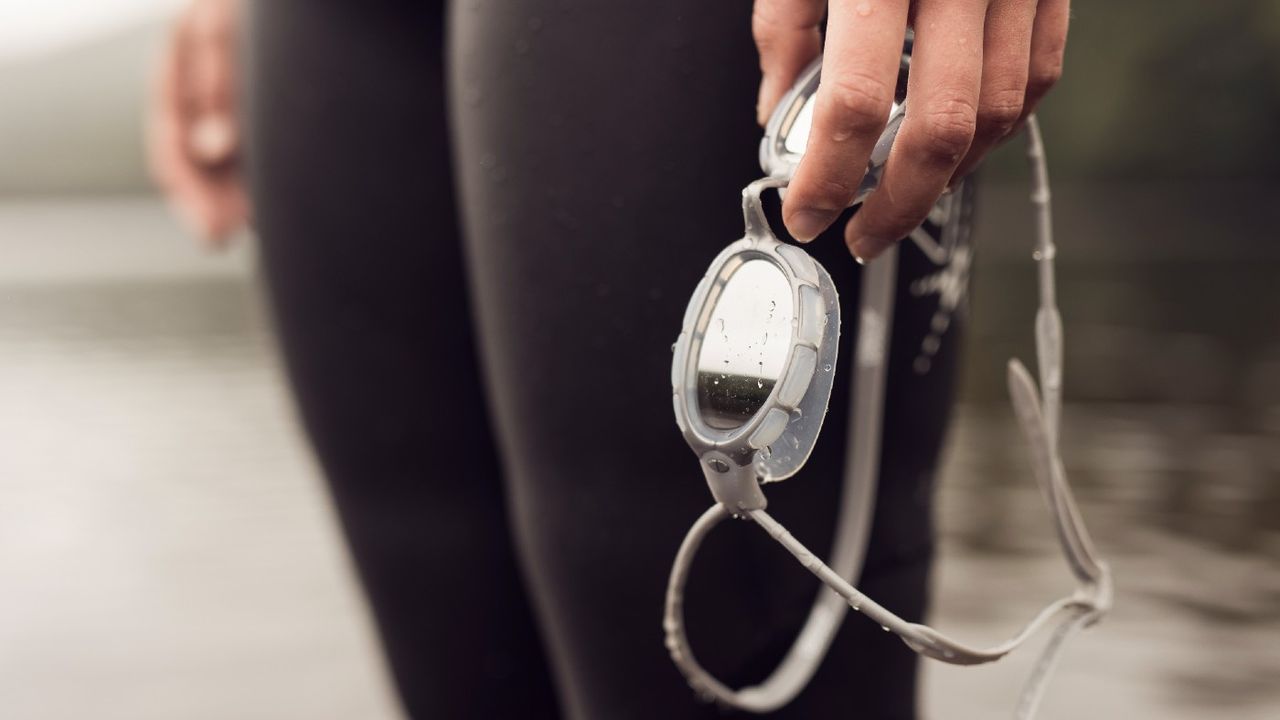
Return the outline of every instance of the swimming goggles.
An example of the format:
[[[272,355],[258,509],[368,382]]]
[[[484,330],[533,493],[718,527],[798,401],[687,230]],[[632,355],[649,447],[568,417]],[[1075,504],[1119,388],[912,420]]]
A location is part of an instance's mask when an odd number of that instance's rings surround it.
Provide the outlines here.
[[[1037,227],[1034,255],[1039,277],[1039,307],[1035,322],[1039,385],[1019,360],[1009,361],[1007,379],[1012,404],[1031,455],[1033,474],[1049,506],[1065,559],[1077,583],[1073,593],[1045,607],[1012,639],[985,649],[966,645],[926,625],[906,621],[853,587],[864,560],[879,469],[882,419],[897,267],[897,248],[891,248],[863,268],[853,386],[852,443],[831,563],[821,560],[767,513],[763,485],[792,477],[804,465],[819,435],[831,392],[840,326],[837,291],[827,271],[802,248],[780,242],[771,230],[761,206],[761,194],[768,189],[785,190],[804,150],[820,74],[820,60],[807,69],[771,116],[759,156],[766,175],[743,190],[744,236],[719,253],[693,293],[673,352],[672,395],[677,425],[698,458],[715,502],[690,528],[675,558],[666,595],[664,622],[666,641],[672,659],[698,694],[733,708],[764,714],[790,702],[814,676],[849,608],[866,615],[922,655],[951,664],[974,665],[999,660],[1052,621],[1057,628],[1025,684],[1016,716],[1032,717],[1067,636],[1098,621],[1111,608],[1112,586],[1109,567],[1098,558],[1069,486],[1058,446],[1061,407],[1063,331],[1056,303],[1049,186],[1040,130],[1033,114],[1025,128]],[[692,562],[702,541],[717,524],[732,516],[754,521],[825,584],[792,648],[775,671],[759,685],[734,690],[717,680],[698,663],[687,640],[682,601]],[[899,83],[900,92],[853,204],[861,203],[877,186],[904,114],[905,81]],[[931,259],[944,261],[949,248],[919,230],[909,238]],[[904,52],[901,75],[905,78],[910,58]]]

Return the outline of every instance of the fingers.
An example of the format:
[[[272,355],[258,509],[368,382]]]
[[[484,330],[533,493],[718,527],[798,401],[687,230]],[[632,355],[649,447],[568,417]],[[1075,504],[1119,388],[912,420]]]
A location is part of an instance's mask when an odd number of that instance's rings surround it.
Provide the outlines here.
[[[952,181],[964,177],[978,165],[989,151],[1000,143],[1014,130],[1022,116],[1026,95],[1031,53],[1032,29],[1036,12],[1036,0],[992,0],[986,18],[981,87],[978,104],[976,134],[968,153],[957,170]]]
[[[892,105],[904,39],[909,3],[905,0],[831,0],[823,67],[807,149],[790,185],[783,209],[783,219],[791,235],[805,243],[827,228],[851,202],[866,169],[870,153],[886,123]]]
[[[167,48],[158,63],[149,114],[148,147],[152,175],[186,225],[213,246],[219,246],[247,221],[248,207],[235,158],[238,144],[234,107],[234,44],[235,0],[196,0],[178,20]]]
[[[981,85],[983,32],[987,0],[918,0],[915,9],[915,48],[908,88],[905,119],[890,154],[879,189],[871,195],[846,228],[846,243],[857,258],[871,259],[921,224],[970,147],[977,126],[977,109]]]
[[[1023,110],[1023,119],[1033,111],[1043,97],[1061,79],[1068,31],[1070,4],[1069,0],[1040,0],[1037,7],[1031,39],[1029,71],[1026,97]]]
[[[756,0],[752,17],[752,32],[758,51],[762,76],[757,105],[757,118],[760,125],[764,126],[776,105],[807,64],[821,53],[821,40],[819,25],[825,12],[826,2],[822,0]]]
[[[184,86],[189,94],[190,118],[187,140],[189,152],[197,162],[213,165],[229,161],[234,154],[238,140],[234,118],[234,71],[236,3],[226,0],[202,0],[195,5],[186,29],[188,54],[185,66],[187,76]]]

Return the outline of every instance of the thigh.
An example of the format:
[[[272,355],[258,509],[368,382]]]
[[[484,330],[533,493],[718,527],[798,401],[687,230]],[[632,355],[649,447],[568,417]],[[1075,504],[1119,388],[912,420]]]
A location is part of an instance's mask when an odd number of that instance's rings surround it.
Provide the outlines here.
[[[470,327],[469,302],[455,216],[443,97],[442,42],[443,9],[440,3],[271,0],[252,3],[249,106],[252,189],[265,273],[278,331],[302,419],[325,473],[403,701],[413,717],[554,717],[555,709],[543,656],[511,548],[498,460],[487,417]]]
[[[518,539],[570,715],[575,718],[718,717],[718,710],[697,702],[666,655],[659,623],[667,573],[683,532],[711,500],[699,471],[672,420],[669,383],[670,351],[688,296],[716,252],[741,235],[740,190],[760,173],[755,160],[760,131],[754,124],[756,61],[750,33],[749,3],[692,3],[676,0],[636,3],[569,3],[552,0],[479,0],[458,5],[451,20],[451,98],[459,176],[481,335],[501,441],[507,452]],[[923,614],[931,539],[928,516],[932,478],[953,380],[954,339],[933,348],[927,373],[911,367],[931,321],[936,299],[910,288],[935,268],[911,248],[904,252],[893,360],[882,488],[863,587],[908,619]],[[817,589],[812,577],[755,527],[733,523],[711,538],[694,571],[687,608],[693,642],[706,666],[736,686],[762,679],[788,648]],[[809,689],[778,717],[817,717],[817,712],[860,712],[873,718],[914,715],[915,657],[897,640],[856,615],[847,621],[829,659]],[[823,438],[801,476],[770,493],[777,515],[813,548],[829,545],[843,470],[851,347],[856,328],[859,271],[835,236],[812,245],[839,283],[846,321],[837,386]]]

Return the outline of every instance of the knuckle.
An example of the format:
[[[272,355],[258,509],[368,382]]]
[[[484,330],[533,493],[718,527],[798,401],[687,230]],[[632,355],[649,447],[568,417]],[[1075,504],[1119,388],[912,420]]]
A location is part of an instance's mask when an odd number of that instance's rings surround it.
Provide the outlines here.
[[[978,112],[978,123],[988,134],[999,137],[1003,137],[1009,133],[1020,118],[1023,110],[1025,94],[1022,90],[1005,90],[992,94],[991,98],[981,103]]]
[[[924,221],[927,211],[920,211],[914,208],[904,207],[900,204],[895,204],[891,207],[881,207],[882,212],[874,217],[869,217],[867,223],[868,227],[875,235],[896,240],[907,235]]]
[[[758,0],[754,3],[751,20],[752,36],[758,50],[763,54],[777,45],[778,38],[782,31],[781,23],[772,2],[768,0]]]
[[[1063,74],[1063,54],[1059,51],[1047,55],[1031,66],[1028,84],[1029,93],[1036,96],[1042,95],[1051,89],[1061,78]]]
[[[898,212],[886,220],[885,235],[899,240],[909,234],[923,223],[926,217],[926,213],[916,212]]]
[[[853,197],[857,189],[854,178],[834,176],[814,177],[808,185],[808,191],[797,198],[802,205],[833,210],[843,209]]]
[[[877,132],[886,124],[892,103],[892,90],[884,81],[865,74],[840,75],[830,81],[827,91],[827,109],[834,123],[834,133],[839,136]]]
[[[917,152],[929,159],[952,164],[958,162],[970,146],[975,135],[977,123],[977,112],[972,103],[964,99],[953,98],[940,101],[926,108],[915,144]]]

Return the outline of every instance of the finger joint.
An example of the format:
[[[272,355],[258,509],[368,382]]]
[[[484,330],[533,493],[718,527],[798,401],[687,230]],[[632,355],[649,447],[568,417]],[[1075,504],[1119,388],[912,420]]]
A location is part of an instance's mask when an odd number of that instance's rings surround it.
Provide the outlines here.
[[[927,107],[918,127],[919,131],[913,144],[916,152],[926,158],[939,164],[956,165],[969,148],[975,135],[977,122],[977,112],[972,102],[959,98],[948,98],[936,102]]]
[[[1025,93],[1022,88],[997,91],[991,93],[990,97],[981,99],[977,115],[978,125],[984,134],[999,138],[1008,135],[1021,117],[1024,105]]]
[[[1028,94],[1034,97],[1038,97],[1048,92],[1061,79],[1063,72],[1063,55],[1061,51],[1055,51],[1042,56],[1031,66],[1028,82]]]
[[[828,85],[826,97],[831,124],[831,134],[834,139],[841,140],[856,136],[878,133],[887,122],[892,102],[892,90],[886,82],[867,74],[843,74],[831,80]]]

